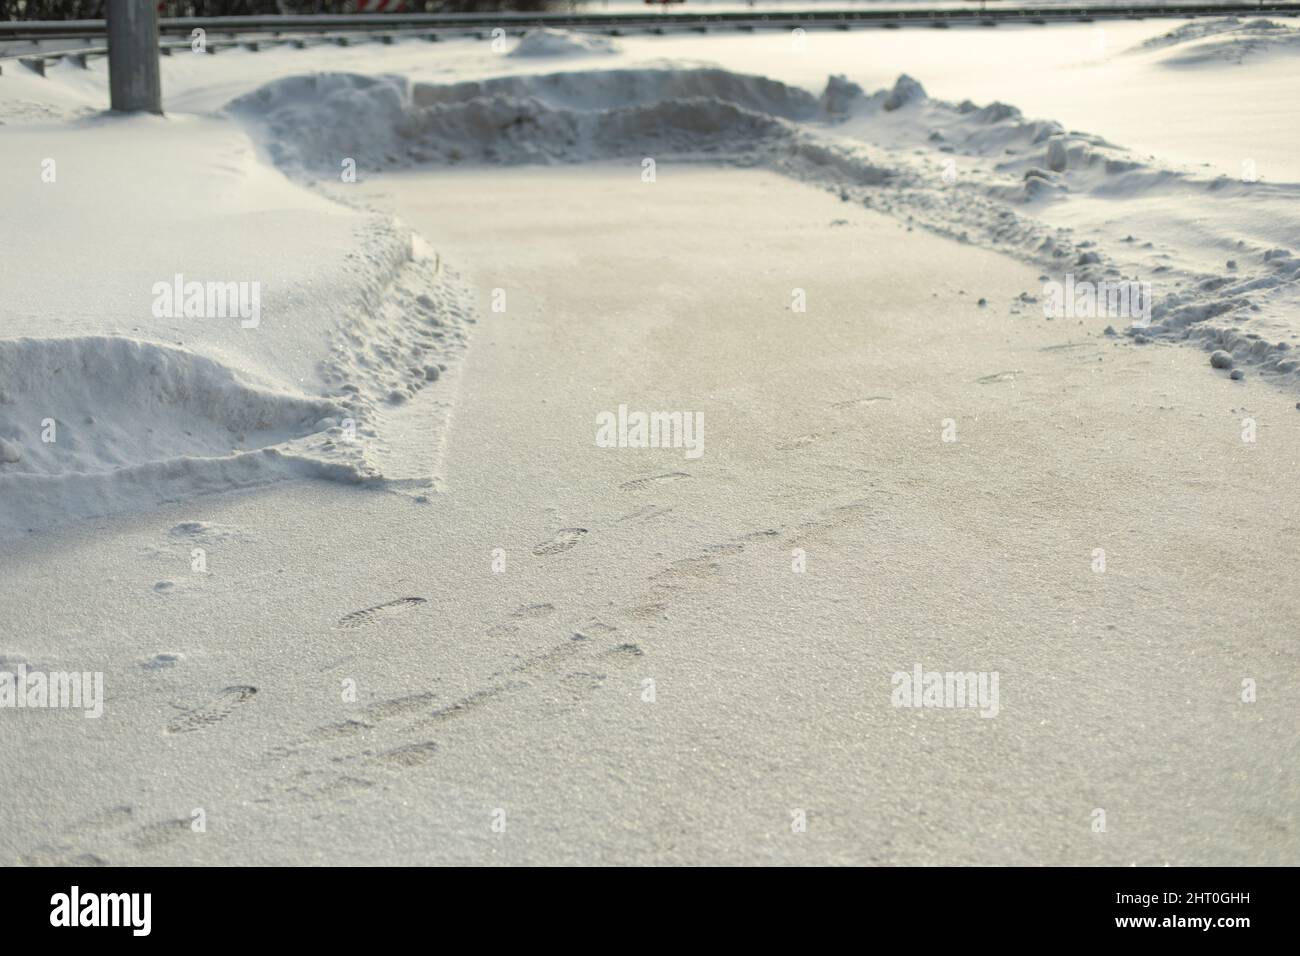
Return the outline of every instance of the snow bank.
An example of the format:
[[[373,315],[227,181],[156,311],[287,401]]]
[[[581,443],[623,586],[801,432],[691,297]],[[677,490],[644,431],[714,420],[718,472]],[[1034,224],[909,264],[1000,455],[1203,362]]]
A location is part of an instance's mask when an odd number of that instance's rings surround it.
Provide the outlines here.
[[[1219,19],[1189,22],[1140,44],[1139,50],[1172,50],[1161,62],[1171,66],[1197,66],[1222,62],[1242,63],[1245,58],[1270,54],[1300,54],[1300,29],[1266,19],[1239,20],[1236,16]]]
[[[255,129],[278,164],[315,173],[336,167],[338,155],[354,156],[368,168],[394,168],[418,163],[584,161],[648,150],[690,150],[741,151],[768,139],[792,136],[796,130],[781,121],[815,118],[820,105],[810,93],[761,77],[742,76],[720,70],[666,70],[640,69],[515,76],[442,85],[412,83],[401,78],[332,73],[279,80],[232,102],[227,111]]]
[[[0,235],[0,258],[23,265],[22,281],[4,280],[5,337],[0,343],[0,532],[10,533],[229,488],[309,475],[353,483],[414,476],[436,434],[396,455],[388,437],[416,407],[450,400],[437,394],[443,373],[461,352],[472,313],[468,293],[437,256],[398,222],[315,196],[256,159],[254,145],[228,121],[135,117],[97,120],[83,125],[6,131],[13,161],[50,175],[13,182]]]
[[[528,30],[507,56],[514,57],[560,57],[602,55],[609,55],[619,51],[618,45],[609,38],[555,29]]]

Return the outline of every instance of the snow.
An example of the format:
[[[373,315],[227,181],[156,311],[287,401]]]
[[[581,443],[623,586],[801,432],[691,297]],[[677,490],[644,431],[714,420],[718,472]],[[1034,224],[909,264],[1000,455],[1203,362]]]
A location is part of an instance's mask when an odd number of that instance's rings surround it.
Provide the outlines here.
[[[1283,824],[1294,802],[1294,473],[1300,173],[1288,118],[1298,88],[1288,33],[1256,24],[1147,22],[1038,28],[830,33],[630,37],[593,56],[589,37],[517,41],[562,54],[524,57],[473,40],[170,57],[163,65],[166,117],[106,117],[103,62],[0,75],[0,163],[7,172],[0,250],[0,558],[6,621],[0,665],[106,672],[103,721],[0,713],[19,730],[0,735],[0,862],[334,862],[346,832],[353,862],[1291,863],[1298,846]],[[889,674],[915,667],[1002,672],[999,717],[893,709]],[[707,416],[703,454],[593,443],[597,422],[622,406]],[[1150,322],[1043,314],[1046,288],[1135,280],[1154,289]],[[208,836],[175,825],[199,805],[212,812]],[[1103,841],[1086,824],[1098,805],[1120,822]],[[809,832],[789,840],[790,808],[809,808]],[[1244,674],[1266,691],[1247,708],[1236,696]],[[488,832],[490,809],[506,808],[508,837]]]
[[[436,256],[392,218],[348,208],[291,182],[259,159],[254,144],[228,121],[202,117],[99,117],[66,125],[8,127],[3,134],[6,164],[32,172],[10,192],[0,247],[8,269],[4,281],[6,337],[0,340],[0,397],[4,439],[22,457],[0,471],[0,528],[7,534],[218,488],[256,484],[309,474],[356,482],[379,479],[380,422],[403,415],[401,403],[423,391],[460,350],[471,309],[453,274],[436,268]],[[230,288],[230,303],[172,300],[177,283]],[[254,320],[233,308],[239,286],[259,299]],[[435,456],[436,434],[415,451],[425,471]]]
[[[507,56],[514,57],[558,57],[613,54],[619,50],[617,44],[608,38],[554,29],[528,30],[511,49]]]
[[[1242,350],[1245,357],[1288,386],[1300,381],[1288,352],[1297,337],[1297,260],[1286,251],[1300,243],[1293,211],[1300,186],[1213,177],[1135,154],[1094,134],[1067,130],[1056,121],[1028,119],[1012,104],[953,103],[930,98],[920,82],[904,74],[887,90],[868,95],[845,77],[831,77],[820,97],[770,79],[715,69],[682,67],[559,72],[440,84],[336,74],[276,81],[231,103],[230,111],[257,128],[278,162],[293,170],[317,172],[355,151],[369,168],[388,169],[424,164],[578,162],[622,156],[689,156],[744,165],[760,163],[838,190],[845,197],[948,234],[1018,255],[1054,273],[1070,272],[1089,282],[1126,278],[1156,286],[1155,322],[1142,328],[1144,338],[1169,337]],[[1135,208],[1160,210],[1118,226],[1115,207],[1120,200]],[[365,116],[369,125],[359,132],[352,116]],[[1203,224],[1199,234],[1184,227],[1191,222]]]
[[[56,389],[57,378],[25,377],[4,438],[10,449],[1,479],[15,505],[0,524],[28,528],[206,488],[317,474],[366,483],[433,475],[455,379],[437,380],[462,350],[472,308],[456,280],[400,222],[349,205],[347,181],[381,172],[427,165],[560,163],[650,157],[767,167],[948,236],[1016,255],[1057,280],[1150,282],[1155,294],[1153,321],[1129,333],[1226,349],[1288,388],[1300,381],[1292,350],[1298,339],[1296,184],[1273,178],[1267,156],[1294,152],[1283,128],[1237,149],[1255,155],[1234,178],[1148,154],[1008,103],[938,98],[923,78],[932,69],[942,90],[971,73],[947,35],[906,44],[910,70],[873,94],[863,82],[861,47],[876,51],[866,76],[878,76],[894,52],[879,33],[784,35],[630,38],[616,47],[589,36],[550,31],[527,35],[502,56],[479,43],[400,43],[379,54],[357,47],[173,57],[164,62],[169,115],[165,118],[106,118],[87,111],[103,94],[103,63],[3,78],[6,159],[35,172],[53,162],[54,182],[33,175],[17,186],[0,253],[33,261],[20,282],[6,282],[9,339],[0,344],[0,364],[15,383],[20,370],[88,369],[74,391]],[[1196,53],[1204,44],[1240,48],[1252,63],[1238,86],[1286,59],[1288,27],[1232,19],[1175,25],[1118,23],[1087,32],[1066,26],[1030,35],[1023,28],[981,32],[980,50],[1018,49],[1015,71],[981,68],[975,93],[1009,86],[1031,97],[1089,86],[1099,69],[1206,75],[1223,88],[1223,57]],[[153,313],[151,289],[174,281],[244,284],[261,294],[260,321]],[[414,461],[396,451],[402,428],[434,431]],[[54,417],[60,444],[41,442],[42,422]],[[696,66],[691,55],[707,49],[722,66]],[[1093,45],[1083,61],[1070,45],[1087,36]],[[96,406],[112,409],[93,427],[85,419]],[[853,70],[811,77],[850,59]],[[406,406],[425,391],[445,397]],[[127,340],[106,354],[106,336]],[[1133,116],[1151,108],[1134,96]]]

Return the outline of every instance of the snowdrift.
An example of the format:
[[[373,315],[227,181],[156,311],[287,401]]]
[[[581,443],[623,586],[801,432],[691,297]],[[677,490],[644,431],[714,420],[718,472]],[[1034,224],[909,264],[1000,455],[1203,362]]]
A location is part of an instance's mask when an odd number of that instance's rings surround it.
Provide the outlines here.
[[[619,47],[613,40],[599,36],[552,29],[528,30],[507,56],[515,58],[570,57],[575,56],[608,55],[618,52]]]
[[[9,287],[4,305],[7,337],[0,339],[0,534],[10,534],[225,489],[306,476],[356,483],[433,479],[446,411],[454,400],[444,377],[463,349],[474,310],[469,292],[438,256],[399,222],[315,196],[258,160],[253,145],[227,122],[129,118],[98,121],[78,130],[28,128],[7,140],[17,160],[40,170],[42,156],[58,157],[54,182],[15,186],[9,211],[17,227],[0,230],[0,250],[8,262],[25,264],[24,281]],[[210,294],[257,289],[257,311],[245,319]],[[69,254],[63,246],[75,235],[77,248],[98,250],[92,259]],[[404,422],[414,416],[421,424],[412,437]],[[131,223],[131,242],[121,241],[123,221]]]
[[[1274,55],[1294,55],[1300,52],[1300,29],[1268,19],[1241,20],[1237,16],[1205,21],[1194,21],[1147,40],[1137,47],[1138,51],[1168,50],[1162,61],[1168,67],[1194,67],[1218,63],[1242,63],[1245,59]]]

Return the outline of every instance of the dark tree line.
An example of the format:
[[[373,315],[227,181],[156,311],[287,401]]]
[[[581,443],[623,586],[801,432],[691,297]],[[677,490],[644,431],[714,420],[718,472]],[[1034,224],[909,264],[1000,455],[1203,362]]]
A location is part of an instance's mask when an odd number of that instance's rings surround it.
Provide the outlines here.
[[[340,14],[357,12],[357,0],[163,0],[158,4],[161,17],[246,16],[272,14]],[[100,19],[104,17],[105,0],[0,0],[0,20],[39,20]],[[511,10],[541,10],[551,5],[548,0],[406,0],[405,7],[406,12],[457,12]]]

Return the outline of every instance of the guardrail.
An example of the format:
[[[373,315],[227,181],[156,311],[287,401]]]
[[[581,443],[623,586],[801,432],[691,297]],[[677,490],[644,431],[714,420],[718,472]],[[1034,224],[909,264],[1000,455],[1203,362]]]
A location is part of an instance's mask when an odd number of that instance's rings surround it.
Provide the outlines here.
[[[755,12],[743,11],[712,13],[653,12],[639,13],[544,13],[510,12],[418,14],[384,14],[163,18],[158,21],[161,36],[189,36],[196,27],[208,33],[288,34],[417,32],[432,29],[448,30],[499,27],[512,31],[540,27],[605,30],[709,26],[750,28],[807,26],[828,27],[886,23],[909,24],[939,21],[1073,20],[1241,15],[1300,15],[1300,2],[1266,2],[1254,3],[1202,3],[1045,6],[924,10],[911,8]],[[104,20],[70,21],[0,21],[0,40],[27,40],[80,38],[91,39],[105,36]]]
[[[835,10],[709,13],[509,13],[384,14],[166,18],[159,20],[159,51],[164,55],[190,49],[193,30],[203,29],[207,53],[239,47],[255,51],[264,46],[305,46],[309,43],[347,45],[359,39],[391,43],[396,37],[416,37],[432,42],[452,36],[487,37],[485,31],[499,28],[513,36],[535,28],[565,28],[618,36],[628,32],[668,33],[672,32],[809,28],[849,30],[858,27],[946,26],[951,24],[1046,23],[1050,22],[1241,15],[1300,16],[1300,2],[1198,3],[981,8]],[[0,41],[107,40],[104,20],[71,21],[0,21]],[[67,59],[84,68],[88,58],[108,55],[106,44],[63,49],[0,54],[0,61],[15,61],[43,76],[46,60]]]

